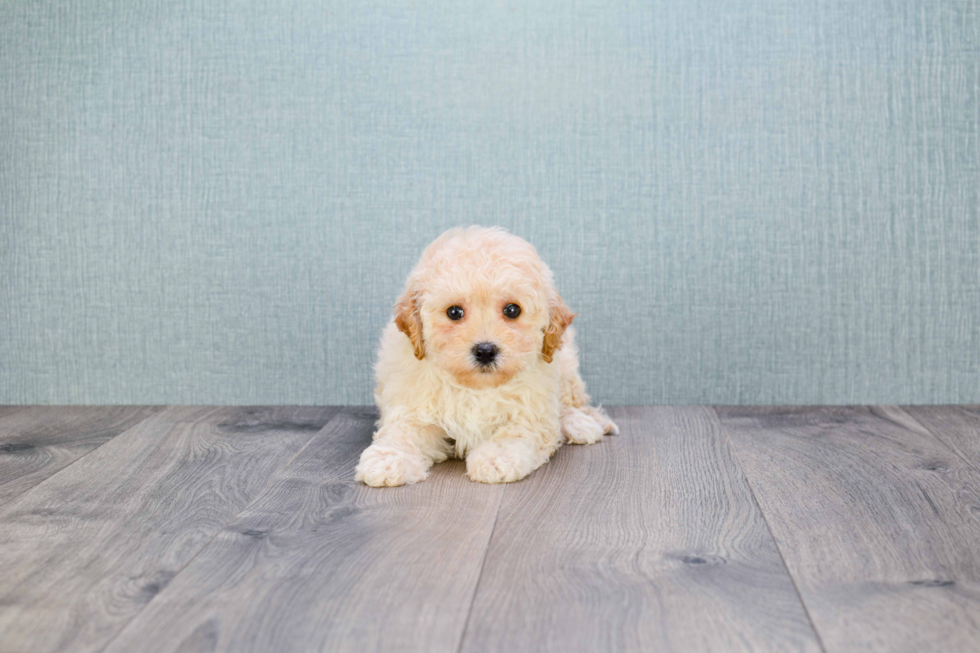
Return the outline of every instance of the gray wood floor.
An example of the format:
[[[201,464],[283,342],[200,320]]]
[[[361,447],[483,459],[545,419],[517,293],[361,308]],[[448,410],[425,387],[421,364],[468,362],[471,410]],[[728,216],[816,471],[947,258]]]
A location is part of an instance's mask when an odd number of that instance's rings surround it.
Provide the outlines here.
[[[521,483],[498,487],[471,483],[458,460],[438,465],[424,484],[375,490],[352,482],[354,465],[373,432],[374,409],[312,407],[0,407],[0,651],[654,651],[784,650],[980,651],[980,407],[716,408],[611,408],[623,432],[593,447],[563,447],[550,463]]]

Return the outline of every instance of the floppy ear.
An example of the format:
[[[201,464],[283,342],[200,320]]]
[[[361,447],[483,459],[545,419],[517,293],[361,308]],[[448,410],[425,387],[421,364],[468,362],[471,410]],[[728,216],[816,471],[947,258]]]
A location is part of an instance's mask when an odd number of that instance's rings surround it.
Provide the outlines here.
[[[542,350],[542,358],[548,363],[552,362],[554,352],[560,349],[562,344],[562,337],[565,330],[572,322],[575,316],[559,295],[555,304],[550,307],[550,319],[549,323],[544,330],[544,338]]]
[[[425,348],[423,340],[423,327],[419,307],[419,300],[416,292],[408,288],[395,304],[394,311],[395,324],[410,340],[414,348],[414,353],[417,359],[422,360],[425,355]]]

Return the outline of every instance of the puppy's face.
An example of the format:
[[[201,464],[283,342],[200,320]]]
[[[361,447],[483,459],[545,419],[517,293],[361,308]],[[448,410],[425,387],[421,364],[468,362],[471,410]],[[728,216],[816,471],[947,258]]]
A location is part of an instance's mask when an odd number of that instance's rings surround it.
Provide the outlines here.
[[[429,247],[410,279],[406,293],[396,306],[396,324],[411,338],[417,358],[426,358],[452,375],[459,384],[473,388],[490,388],[503,384],[534,362],[542,359],[549,363],[553,353],[560,345],[561,333],[573,317],[554,290],[550,273],[531,246],[519,238],[498,230],[469,229],[444,235]]]
[[[423,335],[427,354],[437,364],[452,374],[460,384],[473,388],[494,387],[506,382],[536,358],[541,351],[543,334],[540,306],[534,294],[519,285],[495,284],[473,279],[471,287],[462,289],[451,283],[425,299],[422,308]]]

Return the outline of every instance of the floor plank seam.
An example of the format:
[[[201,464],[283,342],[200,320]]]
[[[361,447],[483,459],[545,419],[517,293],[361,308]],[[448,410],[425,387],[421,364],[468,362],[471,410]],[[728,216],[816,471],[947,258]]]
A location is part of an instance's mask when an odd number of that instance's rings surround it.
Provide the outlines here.
[[[754,503],[761,516],[786,573],[790,580],[819,646],[821,650],[826,653],[827,649],[806,603],[803,598],[796,580],[789,568],[782,550],[769,522],[768,518],[759,501],[754,488],[743,466],[738,457],[737,451],[719,413],[715,407],[710,407],[717,419],[719,427],[731,453],[738,469],[744,479]]]
[[[94,447],[90,450],[82,454],[50,475],[40,480],[35,484],[14,495],[0,501],[0,510],[6,505],[32,491],[55,478],[91,454],[117,438],[127,433],[131,430],[143,424],[148,420],[157,416],[163,411],[163,408],[160,412],[148,415],[134,424]]]
[[[499,517],[502,506],[504,493],[507,491],[506,485],[501,492],[490,533],[488,537],[485,550],[477,580],[470,598],[470,605],[468,609],[463,631],[462,632],[456,649],[457,653],[461,653],[469,627],[477,594],[484,575],[487,559],[488,558]]]
[[[253,504],[272,483],[280,473],[289,468],[300,454],[310,445],[317,436],[325,430],[338,418],[343,415],[343,409],[337,408],[336,412],[332,415],[323,427],[312,434],[309,440],[287,461],[283,465],[270,475],[268,480],[242,508],[219,528],[215,532],[209,540],[201,546],[199,550],[173,575],[168,584],[173,583],[193,562],[203,552],[207,549],[222,532]],[[123,625],[108,639],[101,650],[108,650],[111,646],[123,633],[164,591],[159,591],[148,601]]]
[[[911,412],[902,406],[894,406],[916,424],[917,424],[937,443],[943,448],[952,454],[956,458],[965,463],[968,468],[976,468],[980,469],[979,465],[961,452],[956,448],[948,444],[946,440],[937,435],[934,430],[926,425]]]

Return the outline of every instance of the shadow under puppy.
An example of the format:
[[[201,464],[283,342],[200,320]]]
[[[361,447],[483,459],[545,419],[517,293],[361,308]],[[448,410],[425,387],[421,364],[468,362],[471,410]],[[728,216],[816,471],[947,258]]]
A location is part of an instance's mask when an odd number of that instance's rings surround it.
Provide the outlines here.
[[[547,461],[562,443],[591,444],[619,429],[600,408],[592,407],[578,370],[579,364],[571,323],[574,316],[555,289],[552,272],[529,243],[499,228],[473,228],[448,230],[427,247],[411,274],[381,339],[376,370],[375,399],[381,413],[373,443],[362,453],[355,477],[370,486],[396,486],[425,480],[429,467],[454,455],[466,459],[467,475],[476,482],[495,483],[520,481]]]

